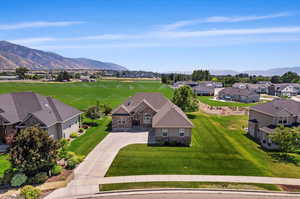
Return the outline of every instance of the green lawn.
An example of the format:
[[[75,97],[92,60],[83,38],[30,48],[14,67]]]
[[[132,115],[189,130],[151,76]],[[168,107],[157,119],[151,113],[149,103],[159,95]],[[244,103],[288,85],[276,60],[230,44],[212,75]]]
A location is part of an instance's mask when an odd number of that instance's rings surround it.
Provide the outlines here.
[[[137,92],[162,92],[165,96],[170,97],[172,96],[172,89],[166,85],[162,84],[158,81],[137,81],[133,82],[117,81],[109,81],[103,80],[103,81],[88,83],[79,82],[77,83],[0,83],[0,93],[4,93],[26,91],[31,91],[39,93],[47,96],[51,96],[65,103],[75,107],[82,110],[90,106],[95,104],[98,99],[101,103],[105,103],[110,105],[114,108],[121,103],[128,97],[133,95]]]
[[[103,140],[108,133],[109,127],[111,122],[111,118],[109,117],[105,117],[100,120],[96,122],[100,125],[98,126],[89,128],[86,133],[72,141],[70,145],[68,150],[74,152],[79,155],[88,155],[89,152],[99,143]]]
[[[269,154],[260,149],[258,145],[247,137],[241,128],[246,126],[247,116],[225,116],[208,115],[200,113],[190,115],[195,126],[193,130],[192,147],[153,147],[142,144],[131,145],[122,149],[114,161],[106,176],[140,175],[149,174],[198,174],[221,175],[265,176],[271,176],[300,178],[300,168],[291,163],[279,163],[274,161]]]
[[[7,170],[10,166],[10,162],[7,160],[8,156],[9,155],[0,155],[0,177],[2,177],[6,169]]]
[[[207,182],[146,182],[144,183],[128,183],[112,184],[108,184],[102,185],[100,191],[124,190],[132,189],[159,188],[200,188],[219,189],[242,189],[259,190],[280,191],[280,189],[277,185],[265,184],[256,184],[234,183],[229,183]]]
[[[248,103],[232,102],[225,102],[213,100],[213,97],[211,96],[198,96],[199,101],[208,105],[213,106],[221,106],[238,107],[246,107],[253,106],[259,103]]]

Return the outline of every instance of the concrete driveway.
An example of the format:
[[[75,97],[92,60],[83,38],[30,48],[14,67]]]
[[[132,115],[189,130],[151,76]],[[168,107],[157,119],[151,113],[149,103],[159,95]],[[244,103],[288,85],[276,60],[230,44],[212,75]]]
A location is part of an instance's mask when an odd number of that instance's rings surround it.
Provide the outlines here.
[[[104,138],[104,140],[93,149],[86,158],[74,171],[74,179],[69,183],[67,187],[59,189],[53,192],[46,197],[46,199],[62,198],[66,198],[72,196],[85,194],[90,193],[97,193],[99,190],[98,185],[88,181],[91,179],[103,178],[108,170],[111,164],[121,148],[131,144],[146,144],[148,141],[148,132],[112,132]]]

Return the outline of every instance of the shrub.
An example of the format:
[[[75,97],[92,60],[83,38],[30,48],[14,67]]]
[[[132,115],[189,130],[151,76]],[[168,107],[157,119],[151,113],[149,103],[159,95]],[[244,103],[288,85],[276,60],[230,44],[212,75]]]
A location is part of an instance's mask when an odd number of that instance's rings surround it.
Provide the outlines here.
[[[74,153],[68,153],[71,155],[69,159],[67,161],[67,167],[65,168],[70,169],[74,169],[76,166],[77,165],[83,161],[85,157],[86,156],[81,156],[77,155]]]
[[[26,199],[38,199],[40,197],[41,193],[41,191],[39,189],[29,185],[25,186],[21,189],[21,196],[22,196]]]
[[[62,171],[62,167],[59,165],[55,165],[51,170],[51,174],[55,176],[60,174]]]
[[[2,184],[5,185],[10,185],[10,183],[14,175],[14,171],[11,169],[9,169],[5,171],[2,179]]]
[[[26,175],[22,173],[17,173],[19,174],[15,174],[11,180],[11,186],[15,187],[19,187],[24,184],[25,184],[26,180],[27,182],[27,177]]]
[[[106,116],[107,115],[110,113],[111,113],[112,109],[109,105],[105,104],[102,106],[103,112]]]
[[[88,129],[90,127],[86,124],[84,124],[82,125],[83,129]]]
[[[96,122],[90,121],[86,121],[82,123],[84,124],[82,125],[85,125],[93,127],[97,127],[99,124]]]
[[[80,128],[79,131],[81,133],[85,130],[82,128]]]
[[[46,172],[41,172],[39,173],[38,173],[34,176],[33,181],[33,183],[37,184],[41,184],[45,182],[48,178],[48,176]]]
[[[72,132],[74,133],[71,133],[70,137],[73,138],[77,138],[78,137],[78,133],[76,132]]]
[[[58,153],[59,160],[60,159],[66,159],[68,153],[67,151],[69,144],[68,140],[64,139],[61,139],[59,142],[60,147]]]

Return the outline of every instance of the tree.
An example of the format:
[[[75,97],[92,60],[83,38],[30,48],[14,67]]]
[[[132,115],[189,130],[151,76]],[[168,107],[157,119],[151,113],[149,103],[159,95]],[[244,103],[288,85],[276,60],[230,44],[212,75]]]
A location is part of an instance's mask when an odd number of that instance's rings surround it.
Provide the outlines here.
[[[198,102],[196,97],[192,90],[189,86],[183,86],[175,90],[174,95],[172,100],[174,104],[175,104],[180,107],[183,111],[188,112],[197,111],[198,109]]]
[[[284,83],[295,83],[299,82],[300,78],[297,73],[293,72],[288,72],[284,74],[281,76],[281,81]]]
[[[26,74],[29,70],[27,68],[23,67],[18,67],[20,68],[16,68],[16,74],[19,78],[20,79],[25,79],[26,78]]]
[[[280,126],[275,129],[275,133],[274,133],[270,135],[269,136],[274,143],[278,145],[281,151],[282,152],[286,153],[293,152],[298,148],[299,148],[300,130],[299,126],[298,128],[294,127],[295,128],[290,128],[282,126]]]
[[[70,77],[71,78],[69,73],[67,71],[63,71],[59,73],[56,79],[56,81],[60,81],[61,82],[66,81],[70,81]]]
[[[80,73],[75,73],[74,78],[76,79],[80,79],[81,75]]]
[[[274,75],[276,76],[272,76],[271,79],[271,83],[276,83],[274,84],[279,83],[280,83],[281,79],[280,81],[280,76]]]
[[[56,163],[58,156],[58,152],[59,146],[58,142],[49,136],[48,133],[39,128],[40,127],[30,127],[23,130],[18,133],[14,138],[11,145],[10,152],[10,161],[13,167],[29,176],[33,176],[35,174],[39,172],[48,172]]]

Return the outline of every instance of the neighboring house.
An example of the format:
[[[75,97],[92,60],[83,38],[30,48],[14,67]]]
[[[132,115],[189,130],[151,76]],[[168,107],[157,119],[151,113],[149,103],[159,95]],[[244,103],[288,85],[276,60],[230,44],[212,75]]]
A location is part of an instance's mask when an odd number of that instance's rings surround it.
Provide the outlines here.
[[[178,88],[185,85],[188,86],[193,87],[198,85],[198,83],[194,81],[178,81],[174,83],[173,86],[174,88]]]
[[[232,86],[233,88],[246,89],[252,90],[259,94],[264,94],[268,93],[268,89],[269,85],[268,83],[263,84],[265,83],[261,82],[260,84],[244,83],[234,83]]]
[[[91,78],[88,76],[80,76],[81,83],[82,82],[96,82],[96,80],[92,78]]]
[[[202,81],[197,84],[199,85],[210,87],[217,88],[222,88],[223,87],[223,83],[221,82],[207,81]]]
[[[16,76],[0,76],[0,80],[18,80],[18,77]]]
[[[274,133],[275,128],[280,125],[282,125],[290,127],[295,126],[299,126],[300,118],[300,103],[292,100],[280,99],[276,99],[271,102],[257,105],[250,108],[249,113],[248,134],[257,140],[264,148],[271,149],[276,149],[279,147],[272,142],[268,135]]]
[[[112,130],[115,131],[146,130],[149,130],[156,144],[163,144],[167,143],[174,144],[190,145],[191,141],[191,137],[193,125],[191,121],[187,117],[183,111],[160,93],[155,93],[138,93],[131,97],[118,107],[112,111]]]
[[[197,95],[202,96],[213,96],[214,94],[215,88],[211,86],[206,86],[201,84],[192,88],[194,93]]]
[[[268,94],[271,95],[282,97],[288,97],[295,96],[299,94],[300,94],[300,84],[294,83],[284,83],[280,84],[273,84],[268,87]]]
[[[20,93],[0,94],[0,140],[9,143],[13,137],[18,131],[27,127],[34,126],[36,125],[47,131],[49,135],[55,139],[65,138],[69,138],[70,134],[78,131],[79,127],[80,119],[80,111],[51,97],[42,96],[38,94],[31,92],[18,92]]]
[[[248,103],[258,102],[261,96],[252,90],[247,89],[243,89],[228,87],[229,88],[225,88],[218,92],[218,99],[220,99],[230,101],[235,101],[239,102]]]
[[[234,83],[232,86],[233,88],[246,89],[247,87],[247,83]]]

